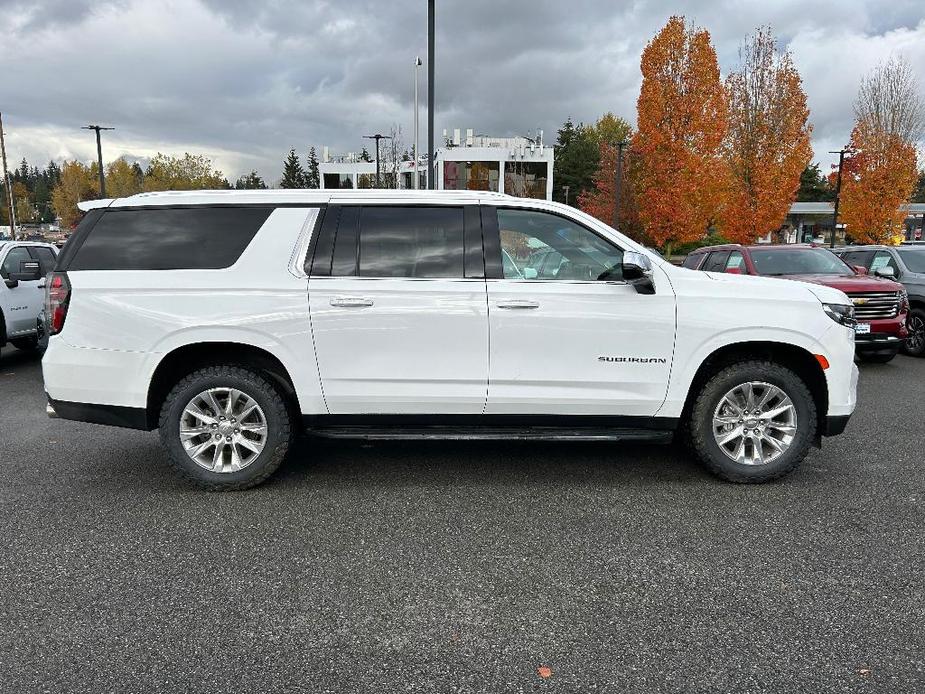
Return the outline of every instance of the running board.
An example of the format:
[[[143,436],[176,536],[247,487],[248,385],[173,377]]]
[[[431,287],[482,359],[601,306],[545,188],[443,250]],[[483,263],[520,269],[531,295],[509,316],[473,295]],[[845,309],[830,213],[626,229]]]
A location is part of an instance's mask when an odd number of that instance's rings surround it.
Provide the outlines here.
[[[329,438],[373,440],[533,440],[556,441],[619,441],[661,443],[670,443],[673,437],[673,431],[644,429],[593,427],[559,428],[553,427],[458,427],[436,426],[404,427],[381,427],[358,425],[317,426],[306,428],[307,434]]]

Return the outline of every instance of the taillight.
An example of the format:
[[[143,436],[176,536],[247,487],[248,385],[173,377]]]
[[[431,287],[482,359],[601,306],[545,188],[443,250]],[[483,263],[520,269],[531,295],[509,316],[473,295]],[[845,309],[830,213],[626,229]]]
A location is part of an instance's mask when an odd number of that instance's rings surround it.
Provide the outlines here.
[[[47,282],[45,310],[47,318],[49,335],[59,334],[63,328],[68,309],[71,289],[66,273],[54,272]]]

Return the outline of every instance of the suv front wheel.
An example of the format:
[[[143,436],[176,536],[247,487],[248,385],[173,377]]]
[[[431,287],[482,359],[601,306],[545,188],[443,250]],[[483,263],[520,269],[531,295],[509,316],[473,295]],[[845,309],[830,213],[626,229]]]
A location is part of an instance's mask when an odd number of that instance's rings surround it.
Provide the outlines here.
[[[285,456],[292,439],[292,423],[285,399],[276,386],[259,373],[243,366],[226,365],[206,367],[191,373],[174,386],[168,395],[161,410],[159,432],[170,462],[180,473],[201,487],[214,491],[246,489],[260,484],[276,470]]]
[[[748,361],[727,366],[709,379],[699,393],[692,409],[689,429],[692,447],[701,461],[715,474],[727,480],[742,483],[758,483],[782,477],[796,468],[806,455],[815,436],[817,423],[815,403],[805,383],[792,371],[778,364],[765,361]]]
[[[925,309],[916,307],[911,310],[907,321],[907,325],[909,336],[902,347],[905,354],[912,356],[920,357],[925,356]]]

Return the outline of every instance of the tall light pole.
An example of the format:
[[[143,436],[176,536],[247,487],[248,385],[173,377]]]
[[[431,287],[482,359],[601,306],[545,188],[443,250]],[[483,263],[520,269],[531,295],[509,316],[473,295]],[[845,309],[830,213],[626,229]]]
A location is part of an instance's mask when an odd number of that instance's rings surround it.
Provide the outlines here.
[[[100,197],[105,199],[105,179],[102,156],[100,131],[105,130],[114,130],[114,127],[104,127],[97,125],[88,125],[81,128],[82,129],[95,130],[98,157],[100,188]]]
[[[837,151],[831,151],[828,153],[839,154],[839,159],[834,202],[833,227],[830,242],[830,248],[835,248],[835,238],[837,230],[839,205],[841,182],[841,178],[845,149],[841,149]]]
[[[436,189],[436,182],[434,142],[434,110],[435,96],[434,87],[435,65],[435,0],[428,0],[428,124],[428,164],[427,187],[431,190]]]
[[[419,150],[418,142],[419,130],[418,82],[418,68],[423,64],[420,57],[416,56],[414,61],[413,76],[414,109],[413,118],[413,162],[412,166],[413,174],[413,189],[417,190],[419,186],[418,164]]]
[[[619,212],[622,194],[623,161],[625,148],[628,144],[627,140],[622,140],[614,144],[617,148],[617,160],[615,170],[615,200],[613,214],[613,228],[619,231]]]
[[[6,192],[5,201],[8,206],[9,219],[10,223],[11,239],[16,240],[15,210],[13,199],[12,185],[8,175],[6,154],[5,149],[5,143],[2,124],[2,114],[0,114],[0,152],[2,155],[3,181]]]
[[[376,187],[381,188],[380,173],[380,139],[392,139],[391,136],[385,136],[378,133],[374,135],[362,136],[366,139],[371,139],[375,140],[376,145]]]

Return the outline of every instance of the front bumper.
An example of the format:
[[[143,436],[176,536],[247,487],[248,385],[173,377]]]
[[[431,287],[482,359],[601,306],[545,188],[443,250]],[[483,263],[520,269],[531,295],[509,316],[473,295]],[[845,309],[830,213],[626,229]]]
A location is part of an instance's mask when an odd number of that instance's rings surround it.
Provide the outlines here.
[[[858,334],[855,339],[855,348],[857,352],[862,352],[866,354],[885,354],[897,352],[903,344],[904,339],[894,334],[880,333]]]

